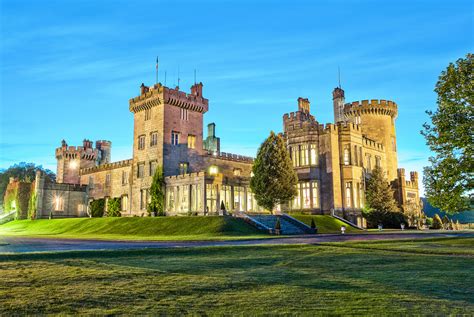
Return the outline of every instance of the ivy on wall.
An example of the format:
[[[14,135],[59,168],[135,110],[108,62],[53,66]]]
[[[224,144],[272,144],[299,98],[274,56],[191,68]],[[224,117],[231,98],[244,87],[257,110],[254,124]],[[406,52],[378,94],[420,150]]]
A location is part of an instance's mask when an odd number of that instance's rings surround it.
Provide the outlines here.
[[[90,202],[90,206],[91,216],[94,217],[103,217],[105,209],[105,199],[101,198],[102,199],[97,199]]]
[[[32,191],[32,184],[30,183],[21,182],[15,181],[17,182],[9,183],[5,192],[4,201],[4,210],[7,212],[16,211],[15,219],[28,219],[28,214],[30,198]]]
[[[110,198],[108,199],[107,212],[107,217],[121,217],[121,212],[120,214],[121,206],[121,198]]]

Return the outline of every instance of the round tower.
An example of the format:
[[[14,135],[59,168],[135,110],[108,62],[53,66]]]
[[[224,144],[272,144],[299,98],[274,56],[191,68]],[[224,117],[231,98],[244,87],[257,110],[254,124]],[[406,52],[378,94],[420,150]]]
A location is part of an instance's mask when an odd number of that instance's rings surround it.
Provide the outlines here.
[[[69,146],[64,139],[61,143],[61,147],[56,148],[55,154],[57,161],[57,171],[56,182],[59,183],[80,184],[80,169],[92,167],[96,166],[96,162],[98,154],[98,150],[92,148],[92,142],[89,140],[83,140],[83,146]]]
[[[397,167],[398,165],[397,158],[395,122],[398,112],[396,103],[392,101],[382,100],[362,100],[362,102],[354,102],[345,104],[343,112],[345,120],[361,125],[362,134],[368,138],[383,144],[385,149],[387,165],[385,169],[387,173],[387,177],[390,182],[397,178]]]
[[[345,97],[344,90],[339,87],[336,87],[333,91],[333,105],[334,119],[334,123],[343,122],[345,121],[343,110],[344,110]]]

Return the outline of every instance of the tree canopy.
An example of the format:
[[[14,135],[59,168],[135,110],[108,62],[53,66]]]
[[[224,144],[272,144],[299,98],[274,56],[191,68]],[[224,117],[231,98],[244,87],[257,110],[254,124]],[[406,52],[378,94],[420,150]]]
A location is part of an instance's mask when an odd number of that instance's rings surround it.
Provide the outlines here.
[[[165,183],[162,168],[160,165],[156,169],[152,179],[152,183],[150,189],[150,202],[147,207],[148,214],[156,213],[155,214],[160,216],[165,214],[164,198],[165,196],[164,187]]]
[[[450,213],[468,210],[472,201],[467,197],[472,194],[474,187],[474,107],[474,78],[473,74],[474,54],[467,54],[466,58],[458,59],[455,64],[450,63],[446,70],[442,72],[436,85],[435,91],[438,95],[436,111],[427,111],[432,123],[424,123],[422,132],[430,149],[436,155],[429,158],[430,166],[425,167],[423,180],[428,200],[434,206]]]
[[[40,170],[44,174],[46,182],[55,182],[56,175],[52,171],[48,169],[44,169],[41,165],[36,165],[33,163],[20,162],[22,163],[15,164],[4,170],[0,170],[0,208],[3,208],[3,201],[6,189],[9,182],[9,178],[12,177],[19,179],[21,181],[31,182],[35,180],[36,175],[36,171]]]
[[[389,183],[384,175],[383,170],[379,167],[375,167],[372,171],[371,177],[367,180],[366,195],[366,204],[369,209],[376,210],[382,212],[392,212],[399,211],[398,206],[394,198],[393,190],[391,188]]]
[[[253,193],[258,204],[268,210],[272,211],[277,204],[286,203],[292,199],[297,194],[296,187],[298,180],[297,176],[293,168],[291,160],[282,137],[271,131],[269,137],[261,144],[252,168],[253,176],[250,182],[250,186]]]

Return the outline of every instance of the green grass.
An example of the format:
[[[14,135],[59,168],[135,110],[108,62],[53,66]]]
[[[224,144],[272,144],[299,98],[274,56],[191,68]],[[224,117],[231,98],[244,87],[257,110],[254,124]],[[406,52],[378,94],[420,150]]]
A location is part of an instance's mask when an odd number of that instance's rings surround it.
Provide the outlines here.
[[[405,243],[400,241],[381,243],[387,250],[357,248],[356,242],[351,248],[344,248],[337,245],[224,247],[121,251],[100,251],[41,254],[21,254],[0,256],[1,277],[0,290],[0,315],[50,314],[111,314],[182,315],[186,314],[209,315],[335,315],[471,315],[474,310],[474,257],[461,254],[454,256],[411,252],[411,247],[405,252],[393,251]],[[448,247],[459,245],[472,248],[472,239],[439,239],[435,242]],[[418,250],[428,249],[434,240],[420,240],[416,242],[410,241],[406,245],[418,244]]]
[[[240,219],[228,217],[160,217],[152,218],[131,217],[127,218],[89,218],[30,220],[13,221],[0,226],[0,235],[35,236],[69,238],[113,239],[134,240],[182,240],[239,239],[272,237],[255,229]]]
[[[346,233],[362,233],[363,231],[359,229],[352,227],[341,221],[337,219],[330,216],[324,215],[316,215],[294,214],[289,215],[310,226],[311,224],[311,219],[314,219],[317,228],[319,233],[341,233],[340,229],[343,224],[346,228]]]

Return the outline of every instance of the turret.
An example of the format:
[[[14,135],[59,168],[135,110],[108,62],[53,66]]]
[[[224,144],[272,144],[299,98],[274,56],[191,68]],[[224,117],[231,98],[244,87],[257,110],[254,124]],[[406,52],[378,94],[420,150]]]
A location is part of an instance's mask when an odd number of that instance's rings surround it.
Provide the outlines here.
[[[111,148],[112,144],[110,141],[104,140],[100,140],[96,141],[96,148],[98,151],[99,156],[98,159],[98,165],[101,165],[106,164],[111,162]]]
[[[345,96],[344,91],[340,87],[336,87],[333,91],[333,101],[334,121],[336,123],[345,121],[344,114],[344,110]]]
[[[300,97],[298,99],[298,111],[300,111],[309,114],[310,112],[310,102],[308,98],[304,98]]]
[[[57,161],[57,174],[56,179],[57,183],[80,184],[80,169],[85,168],[93,167],[97,165],[99,154],[99,150],[92,148],[92,141],[85,139],[83,142],[83,146],[68,146],[65,140],[62,140],[61,147],[56,148],[55,154]]]

